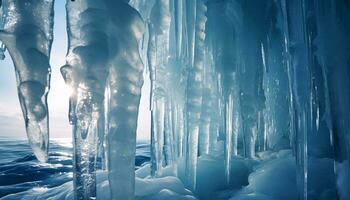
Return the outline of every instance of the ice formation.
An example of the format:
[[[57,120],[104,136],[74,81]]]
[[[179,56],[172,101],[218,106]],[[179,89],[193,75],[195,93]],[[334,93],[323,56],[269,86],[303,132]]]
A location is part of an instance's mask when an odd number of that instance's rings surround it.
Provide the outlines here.
[[[34,153],[38,159],[43,162],[47,161],[49,135],[48,120],[48,112],[47,97],[49,89],[50,75],[50,66],[49,61],[51,46],[53,39],[53,8],[54,0],[40,0],[36,1],[26,0],[3,0],[1,5],[0,38],[2,42],[0,49],[0,56],[3,60],[5,50],[7,49],[12,58],[14,63],[17,81],[18,96],[20,101],[26,128],[28,139]]]
[[[67,11],[67,27],[69,39],[69,47],[66,60],[67,64],[60,69],[67,85],[73,89],[69,104],[69,122],[73,125],[74,161],[74,175],[75,199],[92,199],[96,197],[96,164],[99,135],[104,134],[104,98],[106,82],[108,74],[107,64],[109,51],[108,46],[108,37],[105,30],[107,26],[103,24],[98,25],[101,20],[106,21],[107,17],[105,11],[105,6],[95,1],[77,1],[75,2],[67,1],[66,7]]]
[[[108,0],[98,2],[94,1],[77,0],[73,2],[67,0],[67,27],[69,39],[69,48],[67,56],[67,64],[60,69],[66,82],[74,91],[70,99],[70,108],[69,115],[70,121],[73,126],[74,144],[74,182],[76,199],[96,199],[96,161],[100,144],[106,136],[107,167],[108,168],[112,199],[132,199],[134,191],[134,160],[136,144],[136,126],[141,89],[143,81],[143,65],[140,58],[138,44],[142,37],[144,26],[143,21],[138,12],[125,2]],[[105,123],[108,134],[105,136]],[[106,93],[108,98],[103,98]],[[107,114],[105,119],[105,108]]]
[[[344,0],[335,1],[323,0],[221,0],[77,0],[73,1],[67,0],[67,10],[69,45],[66,65],[60,69],[66,82],[74,91],[70,99],[69,121],[73,125],[74,145],[74,195],[76,199],[106,198],[127,200],[134,198],[135,178],[134,165],[137,119],[145,66],[151,83],[150,99],[151,123],[151,163],[135,173],[142,173],[142,182],[170,181],[177,187],[178,180],[183,182],[181,189],[167,188],[153,196],[143,197],[156,199],[173,198],[193,199],[215,199],[219,196],[234,199],[349,199],[349,182],[350,140],[349,133],[350,93],[349,40],[350,4]],[[48,133],[46,96],[48,91],[49,69],[48,61],[52,39],[52,1],[3,0],[0,39],[5,44],[0,46],[0,59],[7,48],[13,59],[16,67],[19,95],[26,122],[28,136],[38,160],[46,161]],[[102,158],[108,173],[103,180],[102,186],[96,180],[96,157]],[[285,175],[287,177],[281,185],[265,183]],[[95,186],[108,188],[109,193],[99,197]],[[188,194],[183,185],[194,192],[194,196],[182,196]],[[328,177],[321,182],[315,181],[318,177]],[[177,176],[176,180],[165,176]]]
[[[170,151],[164,152],[163,148],[171,149],[166,147],[165,138],[164,132],[169,130],[165,130],[168,123],[167,118],[170,114],[168,109],[167,98],[167,90],[166,86],[167,73],[166,69],[169,61],[170,41],[169,35],[170,33],[170,0],[156,0],[151,10],[150,15],[148,48],[147,53],[149,71],[151,83],[151,99],[150,97],[151,105],[151,119],[152,161],[152,175],[155,176],[160,174],[162,169],[162,164],[165,159],[171,159]]]

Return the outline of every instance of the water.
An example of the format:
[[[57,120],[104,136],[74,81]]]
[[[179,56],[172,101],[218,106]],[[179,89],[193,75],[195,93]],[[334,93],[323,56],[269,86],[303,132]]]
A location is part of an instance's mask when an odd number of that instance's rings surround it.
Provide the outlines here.
[[[72,146],[71,139],[63,138],[65,139],[51,139],[50,144],[50,151],[48,163],[39,163],[32,152],[27,140],[25,139],[1,138],[0,139],[0,198],[10,194],[13,194],[21,192],[34,188],[50,188],[59,186],[67,182],[72,180],[73,176],[72,167]],[[135,162],[136,168],[140,167],[149,161],[150,157],[148,142],[138,142],[137,146]],[[97,165],[101,166],[101,161],[99,160]]]

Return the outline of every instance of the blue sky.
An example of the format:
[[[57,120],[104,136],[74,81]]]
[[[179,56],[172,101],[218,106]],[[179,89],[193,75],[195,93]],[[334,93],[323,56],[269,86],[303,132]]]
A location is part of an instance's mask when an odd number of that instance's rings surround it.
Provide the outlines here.
[[[68,122],[68,92],[60,73],[59,68],[65,64],[65,56],[67,48],[66,22],[65,9],[65,1],[61,0],[57,0],[55,3],[55,16],[54,39],[51,56],[52,77],[51,78],[51,88],[48,101],[49,105],[50,127],[50,138],[58,138],[71,137],[71,128]],[[13,137],[26,137],[24,123],[17,95],[15,75],[14,68],[10,56],[6,53],[6,59],[0,62],[0,136]],[[138,125],[138,139],[149,139],[150,121],[150,114],[148,110],[149,92],[149,82],[146,75],[145,78],[145,83],[143,88]]]

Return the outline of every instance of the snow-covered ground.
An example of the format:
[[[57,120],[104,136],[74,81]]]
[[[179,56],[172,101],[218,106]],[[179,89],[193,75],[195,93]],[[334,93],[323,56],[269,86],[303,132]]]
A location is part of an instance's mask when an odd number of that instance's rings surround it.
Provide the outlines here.
[[[282,150],[277,152],[267,151],[258,153],[254,160],[235,156],[231,170],[231,182],[227,185],[224,170],[224,164],[222,151],[218,151],[215,156],[203,155],[199,158],[198,162],[197,185],[196,190],[192,192],[186,188],[182,180],[185,180],[184,163],[181,158],[176,165],[168,166],[162,170],[162,175],[156,178],[150,178],[150,165],[147,161],[139,168],[135,171],[136,175],[135,200],[192,200],[196,199],[205,200],[278,200],[293,200],[297,199],[296,169],[295,158],[292,154],[292,150]],[[19,193],[15,193],[2,198],[2,200],[16,200],[20,199],[27,200],[42,200],[46,199],[55,200],[73,200],[73,182],[69,181],[61,185],[51,187],[36,187]],[[335,181],[326,176],[318,177],[310,174],[309,185],[309,198],[317,200],[329,200],[336,199],[336,188],[327,188],[330,183]],[[110,199],[110,194],[108,182],[108,173],[105,171],[98,171],[97,182],[97,199],[106,200]],[[310,173],[324,174],[328,174],[327,170],[332,168],[328,165],[334,165],[331,159],[309,159]],[[337,180],[339,195],[344,199],[348,199],[346,189],[348,184],[344,178],[347,174],[341,174]],[[138,154],[140,156],[147,150],[147,146],[144,148],[139,147]],[[343,166],[346,173],[346,168],[345,164],[337,164]],[[60,178],[72,175],[68,173]],[[29,148],[28,145],[21,148]],[[69,151],[57,148],[61,151]],[[60,157],[59,160],[66,160]],[[55,149],[55,144],[52,144]]]

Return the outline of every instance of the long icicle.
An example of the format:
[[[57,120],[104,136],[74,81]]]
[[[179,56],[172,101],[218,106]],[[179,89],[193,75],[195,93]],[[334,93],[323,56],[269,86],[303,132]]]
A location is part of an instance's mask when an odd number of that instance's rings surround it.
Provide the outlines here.
[[[75,199],[96,199],[96,162],[98,151],[99,142],[98,138],[103,137],[105,131],[104,112],[104,100],[106,81],[108,73],[107,66],[109,49],[108,48],[107,28],[106,24],[101,24],[100,21],[107,21],[107,17],[105,14],[106,8],[104,4],[91,0],[78,0],[74,2],[67,0],[66,8],[67,12],[69,46],[67,56],[67,64],[61,68],[61,72],[68,86],[72,88],[73,92],[70,97],[69,118],[70,122],[73,126],[73,143],[74,147],[73,162]]]
[[[205,14],[207,9],[206,6],[202,0],[198,0],[195,4],[196,9],[195,32],[195,39],[194,44],[195,48],[194,55],[194,65],[190,68],[188,76],[187,95],[186,105],[187,107],[187,146],[188,144],[186,155],[186,182],[187,186],[194,190],[196,189],[196,182],[198,147],[199,130],[200,118],[202,102],[202,91],[204,63],[204,50],[205,28],[206,18]]]
[[[166,70],[168,64],[169,44],[170,18],[170,0],[156,0],[151,12],[149,27],[149,39],[147,55],[148,58],[151,84],[151,122],[151,175],[154,176],[161,174],[162,167],[165,156],[163,153],[164,143],[165,129],[164,131],[165,121],[168,115],[167,108],[167,104],[165,84]]]
[[[298,120],[297,123],[295,140],[296,144],[296,152],[297,174],[298,193],[299,199],[307,200],[308,196],[307,191],[308,191],[307,182],[308,171],[307,142],[307,134],[311,132],[311,115],[310,110],[311,96],[311,81],[309,65],[308,48],[306,26],[304,0],[299,0],[291,2],[286,1],[286,10],[289,27],[289,37],[291,46],[289,47],[294,51],[291,55],[292,60],[291,61],[294,71],[293,82],[294,82],[295,106],[296,116]]]
[[[127,1],[121,0],[105,0],[112,22],[111,31],[116,34],[110,35],[110,41],[114,41],[117,47],[111,54],[112,58],[109,67],[109,75],[110,101],[108,113],[108,163],[108,175],[111,193],[111,199],[116,200],[130,200],[134,198],[135,184],[135,172],[136,132],[139,106],[143,81],[143,65],[139,51],[139,43],[143,35],[145,29],[145,25],[139,13],[129,5]]]
[[[4,21],[4,29],[0,31],[0,39],[5,45],[12,58],[15,68],[16,73],[18,94],[25,122],[26,131],[30,145],[37,159],[42,162],[46,162],[48,159],[49,133],[49,129],[47,97],[49,90],[50,75],[51,71],[49,62],[51,47],[53,39],[53,10],[54,0],[39,0],[35,1],[27,0],[2,0],[3,12],[5,16]],[[5,48],[2,44],[1,49],[2,52]]]

